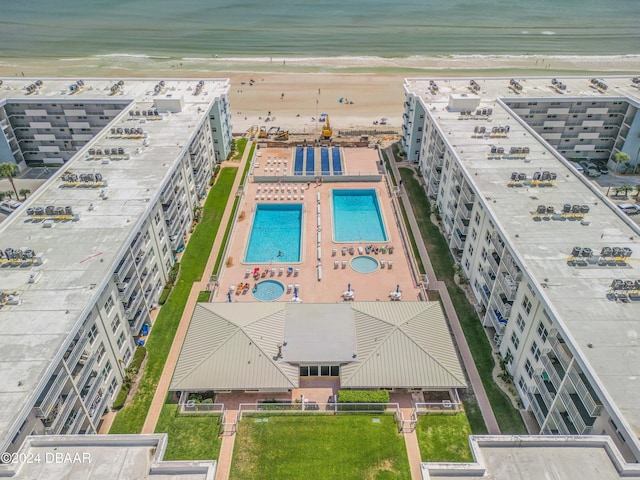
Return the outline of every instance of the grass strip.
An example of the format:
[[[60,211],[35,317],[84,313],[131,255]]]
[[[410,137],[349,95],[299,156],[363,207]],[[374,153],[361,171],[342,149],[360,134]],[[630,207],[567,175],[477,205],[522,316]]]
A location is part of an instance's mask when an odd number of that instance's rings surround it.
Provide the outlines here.
[[[221,444],[221,439],[217,436],[220,428],[220,415],[212,414],[179,414],[179,404],[165,404],[163,408],[154,433],[168,433],[168,443],[164,457],[165,461],[182,460],[209,460],[218,458]]]
[[[471,428],[464,412],[459,412],[455,414],[437,414],[421,415],[418,420],[416,431],[422,462],[469,462],[473,461],[468,439],[471,434]]]
[[[203,209],[203,220],[199,223],[191,237],[181,260],[180,275],[169,297],[159,312],[146,345],[148,352],[148,361],[138,385],[138,390],[128,405],[118,413],[110,430],[112,434],[140,433],[153,398],[184,309],[193,283],[200,281],[206,265],[208,254],[212,248],[238,169],[234,167],[221,168],[216,184],[211,188]]]
[[[454,261],[447,244],[438,227],[430,221],[431,206],[423,188],[413,174],[413,170],[402,167],[399,171],[408,195],[424,242],[437,278],[445,283],[463,330],[486,392],[502,433],[509,434],[520,434],[527,433],[521,415],[512,405],[508,398],[495,383],[492,376],[494,361],[493,353],[487,336],[474,308],[469,302],[464,292],[454,281],[455,272]],[[474,420],[471,425],[478,425]]]
[[[397,433],[396,424],[392,415],[346,415],[312,415],[266,415],[244,416],[238,427],[230,478],[232,480],[292,479],[317,480],[331,479],[350,480],[375,479],[398,480],[411,478],[404,438]]]

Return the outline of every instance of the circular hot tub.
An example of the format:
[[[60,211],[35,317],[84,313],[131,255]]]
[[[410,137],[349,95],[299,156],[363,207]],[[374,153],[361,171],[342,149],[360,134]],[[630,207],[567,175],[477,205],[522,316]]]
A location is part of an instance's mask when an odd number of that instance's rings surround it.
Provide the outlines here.
[[[372,273],[379,269],[379,264],[378,260],[370,256],[363,255],[354,257],[351,261],[351,268],[355,271],[359,273]]]
[[[285,291],[285,286],[281,283],[277,281],[273,280],[265,280],[258,283],[257,284],[255,289],[252,289],[252,294],[257,300],[264,301],[275,301],[283,295]]]

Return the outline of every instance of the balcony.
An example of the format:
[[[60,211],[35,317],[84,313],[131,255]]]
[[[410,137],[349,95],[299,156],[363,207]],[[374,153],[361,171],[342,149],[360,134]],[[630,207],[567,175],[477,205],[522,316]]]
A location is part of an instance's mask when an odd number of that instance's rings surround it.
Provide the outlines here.
[[[86,415],[83,410],[79,410],[75,418],[71,424],[68,428],[66,434],[73,435],[78,434],[82,427],[86,419]]]
[[[509,274],[505,272],[498,274],[498,281],[506,297],[509,301],[513,301],[515,299],[517,288],[517,284]]]
[[[500,258],[498,254],[496,252],[492,252],[491,254],[487,256],[488,260],[489,260],[489,264],[492,268],[493,273],[497,273],[499,269],[500,262]]]
[[[460,200],[465,203],[473,205],[475,201],[475,195],[472,190],[465,185],[462,189]]]
[[[78,388],[83,388],[82,387],[86,382],[89,377],[96,362],[96,355],[92,354],[87,360],[85,364],[75,378],[75,382]]]
[[[150,319],[148,312],[144,309],[139,309],[136,313],[134,317],[129,323],[131,331],[134,336],[138,335],[142,326],[144,322]]]
[[[490,290],[493,288],[496,278],[496,277],[492,272],[484,270],[482,273],[483,278],[485,282]]]
[[[461,251],[464,249],[464,242],[466,240],[466,236],[460,234],[458,229],[456,229],[456,234],[451,236],[455,247],[456,248]],[[462,237],[464,237],[464,241],[463,238]]]
[[[500,257],[504,251],[505,245],[504,243],[497,233],[493,233],[490,240],[496,252]]]
[[[563,389],[560,394],[560,397],[564,405],[571,423],[573,424],[578,434],[583,435],[590,433],[593,424],[595,420],[595,418],[589,416],[584,408],[577,395],[578,394],[569,394],[567,390]]]
[[[61,393],[68,378],[63,368],[61,368],[45,388],[44,396],[40,402],[36,403],[35,412],[37,417],[44,418],[48,417],[53,409]]]
[[[97,428],[97,423],[99,422],[106,407],[109,399],[108,391],[103,391],[101,396],[97,397],[91,407],[89,407],[89,416],[92,422]]]
[[[557,391],[553,385],[548,379],[545,373],[542,369],[538,369],[534,376],[534,380],[538,389],[538,390],[541,395],[547,406],[551,405],[557,393]]]
[[[555,358],[551,359],[548,354],[548,350],[545,350],[545,353],[541,357],[542,363],[548,375],[557,392],[560,388],[561,382],[565,375],[565,371],[563,370],[562,366],[559,361]]]
[[[74,369],[85,349],[89,341],[88,335],[86,334],[85,330],[82,330],[77,333],[78,338],[74,340],[63,357],[70,371]]]
[[[455,224],[457,228],[461,233],[461,234],[465,236],[465,241],[466,239],[466,235],[468,235],[469,227],[469,219],[462,218],[458,216],[457,220],[456,218]]]
[[[543,425],[548,414],[548,410],[543,400],[541,395],[530,390],[528,394],[531,409],[539,425],[541,426]]]
[[[522,278],[522,273],[519,267],[515,263],[511,254],[507,252],[503,257],[503,263],[507,272],[515,280],[513,281],[519,282]]]
[[[131,319],[137,310],[140,303],[143,298],[142,294],[136,296],[136,298],[132,300],[128,306],[126,307],[125,312],[126,315],[128,320]]]
[[[489,289],[484,283],[480,289],[480,292],[482,297],[485,302],[485,305],[489,303],[489,299],[491,295],[491,293]]]
[[[504,335],[505,329],[508,322],[508,318],[505,318],[502,314],[497,308],[486,313],[490,316],[491,322],[497,334],[501,336]]]
[[[118,284],[119,296],[121,299],[129,298],[132,292],[137,285],[138,287],[138,282],[136,277],[135,272],[129,278],[124,280],[124,282]],[[123,286],[124,288],[121,292],[120,290]]]
[[[549,341],[551,348],[553,352],[560,362],[564,370],[568,370],[573,356],[565,342],[558,336],[556,331],[555,334],[549,335]]]
[[[131,254],[127,253],[126,252],[125,256],[120,262],[114,273],[116,283],[121,283],[126,277],[127,279],[127,274],[133,263],[133,258]]]
[[[104,375],[100,374],[92,378],[93,380],[89,387],[85,386],[81,393],[81,397],[85,405],[91,405],[96,396],[99,391],[103,387],[104,379]]]
[[[554,409],[551,413],[551,417],[558,430],[558,433],[562,435],[569,435],[571,434],[563,418],[558,410]]]
[[[46,433],[51,435],[55,435],[60,433],[64,426],[73,408],[76,403],[77,398],[77,394],[72,391],[67,396],[60,410],[50,426],[45,429]]]
[[[142,232],[138,232],[137,236],[136,237],[133,241],[131,245],[131,250],[134,252],[138,251],[144,240],[144,236]]]
[[[591,416],[598,416],[602,409],[602,405],[597,395],[584,375],[584,374],[578,372],[574,366],[569,372],[569,377],[578,395],[584,406],[587,413]]]

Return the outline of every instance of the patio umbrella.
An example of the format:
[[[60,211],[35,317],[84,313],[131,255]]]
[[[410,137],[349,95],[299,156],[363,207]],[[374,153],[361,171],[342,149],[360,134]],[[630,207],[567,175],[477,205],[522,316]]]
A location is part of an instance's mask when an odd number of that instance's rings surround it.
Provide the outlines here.
[[[298,289],[296,286],[294,289],[294,298],[297,298],[298,296]]]
[[[397,284],[396,291],[396,293],[399,293],[399,284]]]
[[[231,303],[232,301],[231,292],[227,292],[227,294],[228,302]]]
[[[352,291],[351,290],[351,285],[349,282],[347,289],[348,292]]]

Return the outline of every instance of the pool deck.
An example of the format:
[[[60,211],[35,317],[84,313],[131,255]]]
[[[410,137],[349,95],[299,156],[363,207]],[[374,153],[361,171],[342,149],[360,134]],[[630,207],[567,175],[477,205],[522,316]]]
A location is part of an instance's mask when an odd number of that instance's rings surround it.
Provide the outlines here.
[[[355,294],[354,299],[360,301],[390,301],[390,294],[399,285],[403,300],[417,301],[420,291],[413,279],[408,256],[404,249],[385,180],[360,182],[356,181],[324,182],[320,184],[297,182],[291,177],[282,180],[280,184],[248,181],[239,205],[240,214],[231,237],[224,268],[218,281],[220,287],[213,298],[215,302],[227,302],[227,291],[232,290],[232,302],[256,301],[249,288],[245,293],[238,293],[238,284],[248,283],[252,286],[256,282],[252,274],[255,267],[267,273],[256,281],[273,279],[283,283],[285,288],[291,283],[291,291],[276,301],[292,301],[294,286],[299,285],[299,297],[303,302],[328,303],[345,301],[342,295],[349,283]],[[388,252],[369,255],[379,261],[384,260],[387,265],[370,274],[356,273],[350,266],[350,260],[359,254],[358,247],[363,248],[371,242],[355,243],[337,243],[333,241],[332,226],[331,197],[332,190],[345,188],[362,189],[371,188],[377,191],[389,241],[373,245],[394,247],[393,255]],[[303,226],[301,263],[247,264],[243,263],[256,203],[276,204],[303,203]],[[346,172],[362,172],[378,174],[378,152],[372,149],[344,149],[344,164]],[[294,149],[274,148],[263,148],[257,162],[263,164],[266,157],[279,162],[284,169],[284,158],[288,159],[287,167],[291,168]],[[318,238],[317,215],[318,195],[320,195],[320,260],[318,260]],[[273,186],[272,200],[261,200],[265,185]],[[353,247],[353,254],[342,255],[342,246]],[[322,278],[318,279],[318,264],[321,264]],[[296,184],[298,188],[296,201],[294,197]],[[255,175],[264,175],[254,168]],[[278,200],[273,199],[278,188]],[[247,277],[247,268],[252,272]],[[290,266],[294,272],[287,272]],[[387,267],[391,260],[392,268]]]

